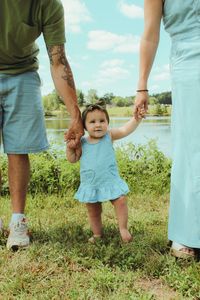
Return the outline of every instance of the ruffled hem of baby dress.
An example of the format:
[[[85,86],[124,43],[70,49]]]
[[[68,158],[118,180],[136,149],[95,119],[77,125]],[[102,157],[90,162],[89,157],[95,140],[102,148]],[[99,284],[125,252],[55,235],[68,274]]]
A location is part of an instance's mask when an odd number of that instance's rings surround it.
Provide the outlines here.
[[[128,185],[123,181],[118,182],[120,183],[114,185],[110,184],[102,187],[100,187],[81,185],[80,186],[74,197],[81,202],[88,203],[105,202],[103,201],[113,200],[118,198],[123,195],[126,195],[129,191]]]

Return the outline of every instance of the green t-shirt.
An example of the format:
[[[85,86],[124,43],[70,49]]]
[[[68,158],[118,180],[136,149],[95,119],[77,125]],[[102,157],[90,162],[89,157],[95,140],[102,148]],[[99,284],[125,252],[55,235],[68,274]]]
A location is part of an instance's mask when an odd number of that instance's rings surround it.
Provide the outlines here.
[[[17,74],[32,70],[38,70],[38,64],[37,55],[39,51],[38,47],[35,42],[42,32],[47,46],[60,45],[65,43],[64,12],[62,4],[60,0],[0,0],[0,73],[11,74]]]

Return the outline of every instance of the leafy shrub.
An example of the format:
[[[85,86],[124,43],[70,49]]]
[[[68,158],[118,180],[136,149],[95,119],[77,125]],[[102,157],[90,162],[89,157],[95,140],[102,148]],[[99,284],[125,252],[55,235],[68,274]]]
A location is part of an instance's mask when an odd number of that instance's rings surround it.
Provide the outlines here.
[[[122,176],[128,184],[131,191],[137,194],[142,193],[148,193],[161,195],[162,194],[169,191],[170,179],[171,160],[166,157],[161,151],[159,151],[154,140],[152,140],[146,145],[138,145],[130,144],[125,148],[121,148],[117,150],[118,163],[120,172]]]
[[[126,147],[117,149],[117,159],[120,172],[124,180],[128,183],[130,190],[137,194],[144,193],[158,194],[159,195],[169,191],[170,175],[171,161],[165,157],[163,153],[158,150],[154,141],[150,141],[147,145],[137,146],[130,144]],[[68,190],[76,191],[80,183],[79,168],[79,163],[75,164],[71,164],[62,156],[49,152],[45,152],[35,155],[30,155],[31,167],[31,178],[29,186],[29,191],[32,195],[40,192],[48,194],[67,194]],[[6,158],[5,157],[1,160],[2,180],[2,188],[1,192],[3,196],[8,193],[7,164]]]
[[[41,193],[39,192],[51,194],[56,193],[63,194],[68,192],[68,190],[77,190],[79,183],[79,164],[73,165],[68,162],[65,158],[61,157],[57,157],[55,153],[45,152],[34,155],[30,155],[31,169],[31,177],[29,187],[29,192],[32,194]],[[1,161],[0,167],[2,172],[2,181],[1,194],[4,195],[8,193],[9,189],[8,189],[7,166],[7,161],[5,157]]]

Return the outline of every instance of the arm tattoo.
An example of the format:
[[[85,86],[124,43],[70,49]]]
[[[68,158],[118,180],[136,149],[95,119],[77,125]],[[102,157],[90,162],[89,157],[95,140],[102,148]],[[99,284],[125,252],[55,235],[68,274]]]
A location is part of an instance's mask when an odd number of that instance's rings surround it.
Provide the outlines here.
[[[55,63],[55,61],[63,65],[63,73],[61,77],[63,80],[67,81],[68,85],[73,89],[75,90],[75,86],[72,72],[69,64],[66,58],[64,49],[64,45],[60,45],[58,46],[51,46],[47,47],[48,55],[49,55],[50,63],[53,66]]]

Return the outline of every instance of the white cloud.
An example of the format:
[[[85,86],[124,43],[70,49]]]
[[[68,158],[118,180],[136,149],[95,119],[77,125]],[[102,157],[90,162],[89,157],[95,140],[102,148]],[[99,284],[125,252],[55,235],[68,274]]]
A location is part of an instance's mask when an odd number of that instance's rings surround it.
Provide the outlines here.
[[[123,1],[120,1],[119,4],[119,8],[121,12],[121,13],[130,18],[143,18],[143,8],[134,4],[128,4]]]
[[[82,83],[81,81],[81,86],[84,88],[91,88],[92,84],[90,81],[83,81]]]
[[[156,74],[153,76],[153,80],[157,81],[161,81],[168,80],[170,79],[170,75],[169,64],[167,64],[160,67],[158,67],[154,70],[156,70]]]
[[[98,77],[101,78],[98,80],[102,81],[111,82],[117,81],[115,80],[126,78],[129,73],[129,71],[123,67],[121,63],[119,63],[119,64],[113,61],[108,61],[103,63],[99,71]]]
[[[90,31],[88,35],[89,39],[88,44],[88,48],[94,50],[100,51],[107,50],[112,50],[115,52],[127,53],[134,52],[138,52],[139,50],[139,43],[140,39],[138,36],[134,36],[130,34],[124,35],[120,35],[110,32],[99,30],[95,30],[97,31]]]
[[[151,88],[151,92],[155,92],[158,91],[160,86],[155,84],[156,85],[152,85]]]
[[[162,71],[166,71],[169,72],[170,68],[169,64],[165,64],[160,66],[161,65],[158,66],[157,64],[154,68],[154,71],[158,73]]]
[[[89,56],[87,55],[85,55],[80,58],[84,61],[87,61],[89,58]]]
[[[125,63],[123,60],[119,59],[110,59],[112,60],[107,60],[101,63],[101,64],[98,71],[97,70],[96,76],[89,81],[82,82],[81,85],[82,88],[93,88],[98,90],[104,90],[108,87],[110,88],[111,84],[115,84],[116,83],[120,80],[122,81],[126,80],[129,76],[130,74],[129,70],[125,67]]]
[[[95,81],[97,88],[100,88],[106,85],[108,85],[112,83],[114,83],[120,80],[123,80],[129,77],[129,71],[124,65],[124,61],[119,59],[111,59],[113,60],[108,60],[103,62],[100,66],[100,68],[97,74]]]
[[[163,73],[158,74],[153,77],[154,80],[162,81],[170,79],[169,78],[169,73],[165,72],[161,72]]]
[[[90,12],[89,11],[84,2],[80,0],[62,0],[65,12],[65,17],[66,27],[67,31],[71,31],[72,32],[77,33],[81,32],[81,24],[86,22],[90,22],[91,20]]]
[[[111,67],[122,66],[124,63],[124,61],[120,59],[111,59],[113,60],[108,60],[104,61],[101,65],[101,68],[105,68],[106,66],[106,68]]]

